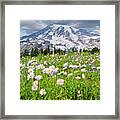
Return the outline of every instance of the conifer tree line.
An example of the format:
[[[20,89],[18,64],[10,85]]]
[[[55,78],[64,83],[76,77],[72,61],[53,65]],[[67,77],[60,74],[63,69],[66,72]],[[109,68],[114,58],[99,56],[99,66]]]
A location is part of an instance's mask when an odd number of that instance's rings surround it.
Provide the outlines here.
[[[59,48],[60,49],[56,49],[54,46],[52,49],[52,51],[49,46],[45,49],[41,48],[39,49],[36,47],[32,47],[31,50],[29,50],[26,48],[23,52],[22,51],[20,56],[22,57],[23,55],[24,57],[27,56],[32,56],[30,57],[38,56],[40,54],[45,54],[43,55],[52,54],[60,54],[58,55],[63,54],[61,55],[68,54],[70,52],[76,52],[81,53],[82,51],[82,49],[79,50],[79,51],[74,47],[71,49],[62,50]],[[91,52],[93,54],[96,52],[101,51],[96,47],[95,47],[91,50],[84,50],[83,48],[83,52]]]

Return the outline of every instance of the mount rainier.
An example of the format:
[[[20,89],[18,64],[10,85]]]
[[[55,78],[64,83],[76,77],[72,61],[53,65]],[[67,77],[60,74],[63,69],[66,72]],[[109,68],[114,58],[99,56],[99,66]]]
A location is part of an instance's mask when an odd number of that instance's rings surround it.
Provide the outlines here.
[[[50,48],[56,47],[54,48],[59,49],[63,50],[75,48],[78,49],[91,49],[95,47],[98,47],[96,48],[100,49],[100,36],[99,32],[98,32],[94,30],[84,29],[80,28],[82,29],[75,28],[71,26],[65,25],[56,24],[52,24],[36,32],[29,35],[24,36],[20,37],[20,46],[22,51],[26,49],[31,49],[33,47],[37,47],[38,49],[42,48],[45,49],[49,46],[50,46]]]

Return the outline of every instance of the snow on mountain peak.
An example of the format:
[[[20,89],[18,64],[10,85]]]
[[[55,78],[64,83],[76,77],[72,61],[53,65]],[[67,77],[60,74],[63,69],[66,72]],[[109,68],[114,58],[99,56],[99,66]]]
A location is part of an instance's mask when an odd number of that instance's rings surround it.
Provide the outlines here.
[[[62,49],[66,47],[68,49],[70,49],[74,47],[79,46],[76,48],[84,48],[85,45],[86,47],[86,43],[88,47],[89,46],[92,44],[97,44],[98,41],[99,43],[100,36],[96,34],[96,31],[94,34],[94,31],[90,31],[90,32],[84,29],[81,29],[75,28],[71,26],[67,25],[56,24],[52,24],[42,29],[37,32],[30,35],[21,37],[21,43],[24,42],[32,43],[36,42],[43,45],[44,42],[49,42],[49,44],[55,45],[57,49],[58,48]],[[96,39],[97,41],[97,42],[95,41]]]

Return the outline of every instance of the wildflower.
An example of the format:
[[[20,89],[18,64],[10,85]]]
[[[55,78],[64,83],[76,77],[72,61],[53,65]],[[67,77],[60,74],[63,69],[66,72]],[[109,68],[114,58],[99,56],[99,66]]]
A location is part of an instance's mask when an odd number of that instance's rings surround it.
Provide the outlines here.
[[[50,74],[50,69],[49,68],[45,68],[43,71],[43,73]]]
[[[46,93],[45,89],[41,89],[40,92],[41,97],[42,96],[47,94]]]
[[[20,63],[20,68],[22,68],[22,63]]]
[[[38,86],[34,86],[33,84],[32,89],[34,91],[36,91],[38,88]]]
[[[55,66],[53,65],[48,68],[52,69],[55,69]]]
[[[79,62],[79,67],[81,67],[81,64]]]
[[[70,65],[69,68],[71,68],[76,69],[80,67],[76,65],[75,65]]]
[[[33,69],[34,71],[34,66],[29,66],[27,68],[29,69]]]
[[[64,80],[62,79],[58,79],[57,82],[58,85],[63,85],[64,84]]]
[[[20,69],[24,69],[25,68],[25,64],[20,63],[22,64],[20,64]]]
[[[50,68],[46,68],[43,70],[43,74],[44,73],[51,75],[55,75],[57,73],[58,69],[59,68],[55,68],[55,66],[51,65],[53,66],[48,67]]]
[[[61,72],[56,75],[67,75],[67,72],[61,71]]]
[[[80,68],[86,68],[86,65],[84,64],[80,66],[82,67]]]
[[[32,66],[37,65],[37,61],[35,61],[31,63]]]
[[[32,90],[35,91],[38,89],[38,81],[37,80],[33,82],[32,86]]]
[[[81,71],[82,72],[86,72],[86,68],[82,68]]]
[[[66,76],[67,74],[67,72],[62,73]]]
[[[90,68],[92,65],[93,64],[89,64]]]
[[[57,72],[58,70],[59,69],[52,66],[50,66],[49,69],[50,69],[50,73],[51,75],[55,75]]]
[[[36,60],[32,60],[28,62],[27,66],[30,66],[38,64],[37,63],[37,61]]]
[[[75,61],[77,62],[78,61],[78,57]]]
[[[34,86],[38,86],[38,82],[39,81],[35,80],[32,85]]]
[[[57,75],[61,75],[61,72],[57,74]]]
[[[82,76],[83,80],[85,78],[85,74],[83,72]]]
[[[37,80],[41,80],[43,78],[41,77],[43,76],[39,75],[34,78]]]
[[[53,53],[52,57],[56,56],[54,55]]]
[[[77,95],[79,98],[81,95],[80,90],[78,90]]]
[[[65,70],[69,67],[64,67],[63,70]]]
[[[100,70],[100,67],[97,67],[97,70]]]
[[[68,62],[66,62],[63,66],[64,68],[67,67],[68,67]]]
[[[88,72],[93,72],[93,70],[88,70]]]
[[[73,75],[73,73],[69,73],[68,76],[69,77]]]
[[[29,68],[28,71],[29,74],[34,72],[34,69],[33,68]]]
[[[30,73],[28,73],[28,80],[31,79],[35,78],[34,77],[34,73],[32,72]]]
[[[40,65],[36,66],[36,69],[41,69],[41,70],[45,68],[46,67],[42,64],[38,64]]]
[[[92,67],[93,70],[95,71],[97,68],[96,67]]]
[[[76,80],[80,80],[80,77],[78,76],[74,78],[78,79]]]
[[[92,64],[96,61],[94,60],[92,60],[91,63]]]
[[[44,61],[44,65],[47,65],[47,61]]]

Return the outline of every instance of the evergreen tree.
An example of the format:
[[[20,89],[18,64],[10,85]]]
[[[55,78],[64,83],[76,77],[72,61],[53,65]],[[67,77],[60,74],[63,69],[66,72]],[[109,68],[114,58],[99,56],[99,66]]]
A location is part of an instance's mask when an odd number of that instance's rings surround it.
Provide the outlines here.
[[[47,50],[50,55],[50,48],[48,44],[48,50]]]
[[[59,47],[58,52],[60,56],[61,51]]]
[[[43,54],[43,48],[40,49],[41,54]]]
[[[91,52],[93,55],[96,51],[97,52],[100,50],[96,47],[94,47]]]
[[[39,48],[35,47],[34,52],[34,56],[37,56],[39,53],[38,49]]]
[[[32,48],[31,53],[31,57],[35,56],[34,55],[34,48]]]
[[[48,52],[46,48],[43,52],[45,56],[46,55],[47,55]]]
[[[28,56],[29,54],[29,52],[26,48],[23,53],[23,56]]]
[[[53,51],[54,49],[54,54],[56,54],[56,50],[54,45]]]

